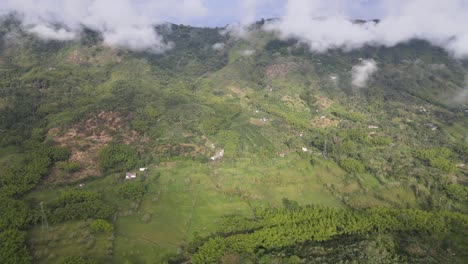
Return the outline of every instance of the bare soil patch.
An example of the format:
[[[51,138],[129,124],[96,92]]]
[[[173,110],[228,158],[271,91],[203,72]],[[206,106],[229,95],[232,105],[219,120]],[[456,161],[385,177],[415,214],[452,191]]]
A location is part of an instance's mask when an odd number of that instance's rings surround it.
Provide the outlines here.
[[[269,78],[275,78],[282,77],[282,78],[286,77],[289,73],[298,69],[302,66],[300,63],[289,61],[291,62],[282,62],[268,65],[265,69],[265,75]]]
[[[328,98],[323,96],[316,95],[315,98],[316,98],[316,102],[315,104],[320,110],[324,110],[330,107],[333,102]]]
[[[319,117],[317,117],[312,120],[311,123],[314,127],[325,128],[331,127],[335,127],[338,125],[339,121],[335,119],[333,119],[323,116]]]
[[[48,131],[48,137],[61,146],[68,148],[71,152],[70,161],[76,162],[81,165],[81,171],[68,175],[66,180],[75,180],[100,175],[97,163],[99,152],[102,148],[110,142],[115,139],[115,135],[119,135],[124,143],[129,144],[140,140],[141,136],[135,131],[128,128],[122,120],[122,116],[117,112],[105,112],[103,111],[95,116],[76,124],[62,132],[59,128],[53,128]],[[51,176],[52,180],[58,180]]]

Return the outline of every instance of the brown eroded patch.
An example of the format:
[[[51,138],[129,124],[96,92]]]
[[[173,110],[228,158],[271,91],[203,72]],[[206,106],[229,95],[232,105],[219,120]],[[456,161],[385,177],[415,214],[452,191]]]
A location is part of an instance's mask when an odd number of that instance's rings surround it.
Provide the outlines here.
[[[118,54],[118,50],[111,47],[101,46],[101,51],[96,54],[95,56],[90,59],[90,62],[94,64],[100,64],[100,65],[113,62],[116,63],[120,63],[122,60],[122,56],[121,58]]]
[[[317,117],[312,120],[311,123],[314,127],[324,128],[331,127],[335,127],[337,126],[339,122],[338,120],[329,118],[324,116],[319,116],[321,117]]]
[[[181,143],[177,144],[169,144],[161,145],[156,148],[156,152],[161,154],[161,156],[170,157],[178,156],[189,157],[195,157],[199,155],[207,156],[208,157],[211,153],[210,149],[205,146],[201,146],[196,144],[190,143]]]
[[[64,132],[57,128],[53,128],[48,131],[48,137],[61,146],[68,148],[71,152],[70,161],[76,162],[81,165],[81,170],[77,172],[69,174],[66,180],[74,180],[86,178],[90,176],[97,176],[100,174],[97,162],[99,153],[102,148],[114,139],[113,133],[119,135],[124,143],[129,144],[140,140],[141,136],[134,130],[127,131],[121,116],[119,112],[106,112],[102,111],[94,117],[88,119],[72,126]],[[51,177],[54,181],[59,180]]]
[[[306,103],[301,99],[297,96],[293,97],[288,95],[286,95],[281,98],[281,99],[284,103],[290,107],[291,107],[298,110],[301,109],[307,108]]]
[[[249,123],[256,126],[262,126],[266,124],[266,122],[259,118],[250,118]]]
[[[76,48],[69,53],[67,57],[67,61],[71,63],[80,65],[87,64],[92,64],[101,65],[109,63],[119,63],[123,60],[118,54],[118,50],[111,47],[106,46],[102,45],[96,45],[90,48]]]
[[[270,78],[285,77],[292,71],[299,69],[301,66],[301,64],[296,62],[288,61],[290,62],[282,62],[268,65],[265,69],[265,75]]]
[[[88,62],[88,58],[81,50],[77,49],[75,49],[69,54],[67,58],[68,62],[72,62],[71,63],[80,65]]]
[[[315,105],[321,110],[323,110],[329,108],[333,102],[328,98],[323,96],[316,95],[315,97],[316,99]]]
[[[229,89],[235,94],[241,96],[239,97],[244,97],[248,94],[247,93],[246,89],[241,88],[236,86],[230,86]]]

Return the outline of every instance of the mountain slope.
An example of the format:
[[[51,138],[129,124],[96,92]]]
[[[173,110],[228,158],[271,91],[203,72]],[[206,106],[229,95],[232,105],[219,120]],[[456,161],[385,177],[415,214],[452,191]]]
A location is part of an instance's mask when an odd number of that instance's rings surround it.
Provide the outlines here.
[[[25,201],[29,209],[26,223],[15,226],[29,233],[27,244],[35,263],[56,262],[67,256],[83,256],[110,263],[145,263],[172,259],[182,262],[193,257],[194,262],[214,245],[225,245],[220,239],[237,239],[238,247],[216,248],[219,259],[227,263],[286,261],[319,261],[326,259],[349,259],[353,252],[363,251],[362,260],[369,261],[386,251],[385,259],[427,262],[463,262],[466,258],[466,239],[460,236],[466,232],[467,195],[468,125],[465,77],[468,70],[466,62],[455,60],[442,50],[418,39],[392,48],[370,46],[352,51],[331,50],[325,53],[313,53],[295,40],[280,40],[256,27],[247,41],[218,33],[219,29],[176,26],[156,28],[175,47],[163,54],[136,53],[103,45],[97,32],[86,30],[79,42],[45,42],[27,34],[13,21],[6,21],[1,28],[2,44],[0,51],[0,188],[6,200]],[[293,211],[310,204],[338,208],[319,210],[325,219],[360,219],[362,225],[347,233],[338,232],[303,240],[298,229],[297,244],[243,247],[243,235],[277,230],[265,222],[274,220],[289,225],[280,212],[265,210],[263,218],[257,218],[261,208],[285,207]],[[352,68],[366,59],[374,59],[378,68],[365,87],[352,86]],[[375,233],[382,222],[366,219],[377,215],[353,212],[374,207],[394,208],[375,214],[390,215],[385,221],[400,221],[401,214],[412,217],[404,227],[395,225]],[[414,222],[422,219],[455,219],[452,226],[424,230]],[[133,182],[122,179],[127,171],[135,171],[141,167],[149,168]],[[234,234],[220,229],[246,224]],[[111,227],[92,221],[87,218],[104,218]],[[215,43],[223,43],[222,49],[213,49]],[[222,151],[222,159],[210,160]],[[431,244],[431,235],[441,242]],[[447,252],[457,252],[446,260]],[[22,206],[12,202],[10,209]],[[0,231],[11,228],[2,224]],[[237,215],[232,221],[227,215]]]

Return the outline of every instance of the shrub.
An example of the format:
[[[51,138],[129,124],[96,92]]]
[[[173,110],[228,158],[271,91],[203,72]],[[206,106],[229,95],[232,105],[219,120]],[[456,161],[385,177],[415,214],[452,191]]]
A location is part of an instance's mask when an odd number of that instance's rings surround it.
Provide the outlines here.
[[[429,161],[430,166],[441,170],[448,173],[452,173],[455,172],[456,168],[456,166],[448,160],[444,158],[434,158]]]
[[[417,158],[425,162],[430,166],[441,170],[448,173],[452,173],[456,170],[456,166],[448,159],[454,155],[451,150],[442,146],[441,148],[436,148],[422,149],[415,151],[413,155]]]
[[[347,158],[342,161],[341,161],[340,165],[343,169],[349,173],[355,174],[359,173],[363,173],[365,171],[365,167],[362,163],[362,162],[356,159],[352,158]]]
[[[51,222],[58,223],[70,220],[93,218],[98,218],[105,219],[111,216],[115,209],[110,205],[104,202],[101,194],[95,192],[80,190],[71,190],[63,193],[56,199],[47,206],[49,212]]]
[[[62,147],[54,146],[49,149],[49,153],[50,158],[54,161],[63,161],[68,159],[70,155],[70,153],[68,149],[64,147]]]
[[[105,147],[100,151],[99,157],[99,166],[102,172],[106,173],[111,172],[121,171],[133,169],[137,164],[138,160],[138,156],[136,151],[127,145],[111,142]]]
[[[75,162],[65,161],[58,161],[60,162],[56,162],[56,164],[57,168],[66,172],[75,172],[79,171],[81,167],[79,163]]]
[[[22,264],[31,263],[32,259],[25,244],[27,235],[26,232],[19,231],[17,230],[11,229],[0,233],[0,257],[1,263],[15,263]]]
[[[118,187],[117,192],[121,198],[126,199],[139,199],[143,197],[143,196],[146,192],[146,186],[141,182],[127,182]]]
[[[90,225],[90,230],[94,233],[98,233],[103,232],[105,233],[110,232],[113,230],[113,226],[108,222],[105,220],[101,219],[97,219],[93,221],[92,221]]]
[[[31,218],[30,214],[29,209],[26,204],[22,201],[15,200],[10,198],[3,198],[0,204],[0,230],[11,228],[22,228],[29,224]]]
[[[451,184],[444,187],[444,191],[446,192],[447,196],[454,200],[458,201],[463,202],[468,200],[468,188],[465,186],[464,186],[457,184]]]
[[[371,142],[373,145],[382,146],[390,145],[392,142],[393,141],[389,138],[381,137],[377,137],[375,138],[371,138]]]

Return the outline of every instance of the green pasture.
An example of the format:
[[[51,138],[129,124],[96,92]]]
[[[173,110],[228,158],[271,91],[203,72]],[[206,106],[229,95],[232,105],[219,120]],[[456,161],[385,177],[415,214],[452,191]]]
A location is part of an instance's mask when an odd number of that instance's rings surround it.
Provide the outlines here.
[[[234,161],[219,161],[205,164],[191,161],[180,161],[151,166],[144,180],[148,190],[141,201],[124,200],[118,197],[115,190],[118,185],[126,183],[117,179],[116,175],[111,175],[85,183],[83,189],[99,191],[103,193],[106,201],[119,209],[114,221],[115,228],[111,245],[104,243],[107,238],[93,237],[95,246],[87,249],[85,244],[77,246],[69,239],[79,233],[84,236],[88,231],[86,225],[83,221],[50,226],[48,230],[39,225],[34,228],[30,239],[33,250],[42,264],[70,255],[97,256],[104,261],[115,263],[123,263],[127,261],[134,263],[157,263],[171,254],[175,254],[197,235],[205,236],[215,231],[220,217],[227,214],[238,214],[247,215],[252,214],[252,207],[282,206],[282,197],[297,201],[301,204],[317,204],[340,207],[344,205],[329,192],[323,182],[323,174],[330,178],[344,177],[343,173],[337,166],[320,164],[312,167],[308,160],[301,158],[293,152],[284,158],[278,157],[266,160],[249,159],[245,158]],[[44,189],[29,194],[27,200],[48,202],[55,198],[62,189]],[[45,241],[49,233],[57,245],[53,247],[54,256],[50,256],[44,252],[52,250]],[[76,185],[61,188],[81,188]]]

